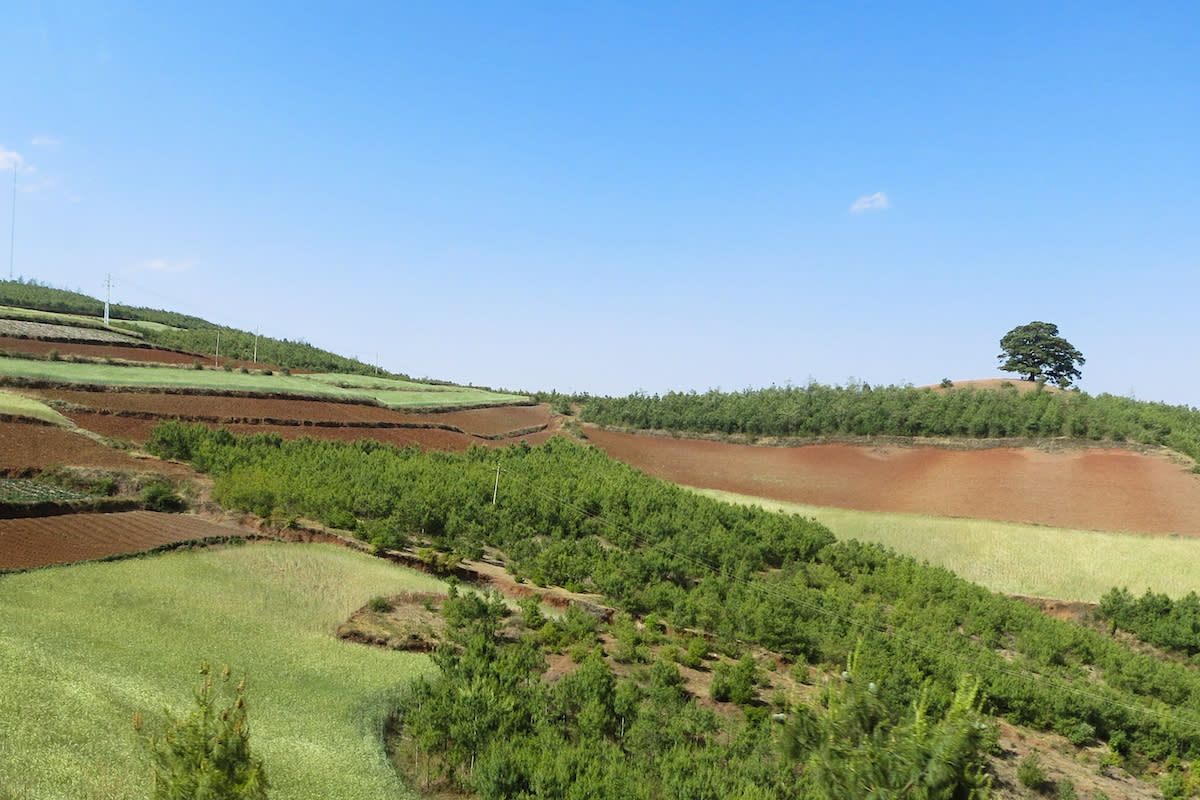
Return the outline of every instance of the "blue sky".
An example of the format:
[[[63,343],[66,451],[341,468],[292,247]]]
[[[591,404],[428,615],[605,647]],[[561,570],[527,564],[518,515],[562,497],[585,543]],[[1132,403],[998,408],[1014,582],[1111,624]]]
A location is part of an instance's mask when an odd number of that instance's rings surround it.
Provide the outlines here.
[[[277,337],[302,340],[409,374],[500,387],[614,394],[858,380],[881,384],[995,377],[1001,335],[1030,320],[1051,320],[1084,355],[1083,389],[1200,406],[1196,313],[1200,284],[1200,8],[1193,3],[521,3],[199,4],[10,1],[0,35],[0,188],[0,212],[10,212],[12,163],[17,163],[14,274],[100,296],[111,272],[114,301],[176,310]]]

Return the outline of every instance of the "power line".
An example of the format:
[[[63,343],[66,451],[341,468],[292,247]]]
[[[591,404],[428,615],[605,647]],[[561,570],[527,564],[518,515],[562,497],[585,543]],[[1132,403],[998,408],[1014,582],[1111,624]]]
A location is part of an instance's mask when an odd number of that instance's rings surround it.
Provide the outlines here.
[[[10,268],[9,281],[13,280],[14,276],[15,233],[15,229],[17,186],[17,163],[14,158],[13,165],[13,173],[12,192],[11,215],[10,244]]]

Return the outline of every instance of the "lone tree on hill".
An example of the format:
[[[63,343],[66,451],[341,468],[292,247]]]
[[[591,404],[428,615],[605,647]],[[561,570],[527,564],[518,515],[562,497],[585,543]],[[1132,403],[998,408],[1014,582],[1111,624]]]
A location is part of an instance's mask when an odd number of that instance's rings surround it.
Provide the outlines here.
[[[1018,372],[1025,381],[1041,379],[1067,389],[1081,374],[1076,365],[1084,364],[1085,360],[1080,351],[1059,335],[1058,327],[1051,323],[1034,321],[1014,328],[1006,334],[1000,341],[1003,352],[997,357],[1005,361],[999,368],[1004,371]]]

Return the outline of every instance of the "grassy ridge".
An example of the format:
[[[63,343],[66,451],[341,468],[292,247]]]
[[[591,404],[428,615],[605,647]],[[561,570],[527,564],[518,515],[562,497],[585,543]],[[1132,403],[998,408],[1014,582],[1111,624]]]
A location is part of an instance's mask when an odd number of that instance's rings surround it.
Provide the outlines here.
[[[997,592],[1095,603],[1115,586],[1127,586],[1140,592],[1148,587],[1177,598],[1196,588],[1194,563],[1200,555],[1200,540],[1073,530],[1006,522],[942,518],[908,514],[855,511],[783,502],[707,489],[693,489],[699,494],[721,500],[812,518],[830,528],[841,540],[854,539],[881,544],[905,555],[949,569],[962,578]]]
[[[153,726],[167,707],[175,714],[190,712],[199,659],[249,675],[248,699],[253,746],[264,759],[273,787],[272,798],[308,800],[411,797],[395,776],[383,753],[379,729],[392,689],[429,669],[427,657],[346,644],[333,638],[333,628],[372,596],[410,590],[439,591],[441,585],[430,578],[333,546],[256,544],[228,549],[178,553],[130,561],[49,569],[0,578],[0,771],[0,796],[36,800],[108,797],[149,798],[149,768],[131,724],[135,711]]]
[[[62,362],[7,358],[0,358],[0,376],[37,379],[68,383],[99,384],[115,386],[165,388],[192,388],[255,393],[275,393],[326,397],[332,399],[371,399],[393,408],[498,404],[527,402],[528,398],[518,395],[495,393],[480,389],[396,381],[394,389],[345,387],[334,385],[328,376],[243,374],[235,371]]]
[[[72,426],[71,422],[59,413],[43,403],[20,395],[0,390],[0,415],[7,415],[37,419],[56,425],[67,426]]]

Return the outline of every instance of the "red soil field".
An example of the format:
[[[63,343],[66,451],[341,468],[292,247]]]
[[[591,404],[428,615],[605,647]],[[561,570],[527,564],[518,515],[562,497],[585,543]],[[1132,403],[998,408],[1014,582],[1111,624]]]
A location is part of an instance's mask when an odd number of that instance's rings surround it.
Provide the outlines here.
[[[229,528],[194,517],[143,511],[107,514],[75,514],[60,516],[0,520],[0,569],[21,569],[57,564],[62,564],[120,554],[137,552],[181,541],[244,534],[236,528]]]
[[[677,483],[790,502],[850,509],[1022,522],[1077,529],[1200,536],[1200,478],[1166,456],[1121,449],[1079,447],[1055,451],[1009,447],[961,450],[926,446],[861,446],[846,444],[818,444],[796,447],[765,447],[612,432],[588,428],[588,440],[616,458],[657,477]]]
[[[314,424],[306,420],[308,424],[290,425],[234,423],[224,425],[233,433],[242,434],[273,432],[288,440],[303,436],[320,439],[347,441],[371,439],[401,446],[415,444],[424,449],[462,451],[474,444],[489,446],[501,446],[524,440],[531,445],[541,444],[558,429],[557,422],[551,423],[549,430],[499,439],[493,439],[436,428],[382,427],[334,427]],[[64,414],[81,427],[109,438],[144,443],[159,420],[83,411],[69,411]],[[455,421],[479,430],[481,436],[496,435],[483,432],[503,428],[502,424],[493,422],[487,412],[500,409],[481,409],[473,412],[455,412],[463,415],[472,414],[477,416],[465,418],[460,417]],[[439,418],[445,415],[429,414],[425,415],[398,415],[401,421],[411,424],[455,424]],[[348,409],[359,408],[396,414],[385,409],[347,406]],[[551,422],[546,417],[542,425]]]
[[[464,450],[473,443],[486,444],[522,441],[540,445],[561,426],[561,418],[552,415],[547,404],[532,406],[507,406],[446,412],[401,411],[372,405],[312,400],[175,394],[158,392],[107,391],[49,388],[23,391],[28,395],[46,401],[60,400],[76,408],[64,414],[81,427],[107,437],[141,443],[145,442],[153,426],[162,419],[221,423],[238,433],[274,431],[287,438],[306,435],[318,438],[349,440],[368,438],[400,445],[416,444],[429,449]],[[459,428],[461,432],[441,429],[445,427]]]
[[[0,422],[0,474],[28,467],[39,470],[56,464],[130,471],[178,472],[180,467],[155,460],[138,459],[122,451],[105,446],[81,434],[51,426],[22,422]]]

